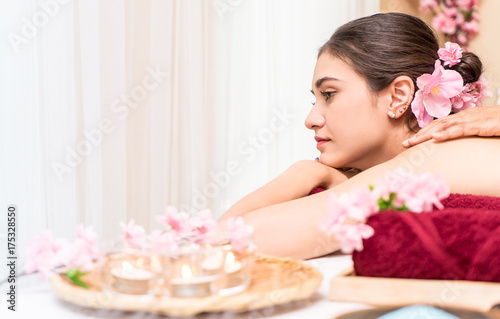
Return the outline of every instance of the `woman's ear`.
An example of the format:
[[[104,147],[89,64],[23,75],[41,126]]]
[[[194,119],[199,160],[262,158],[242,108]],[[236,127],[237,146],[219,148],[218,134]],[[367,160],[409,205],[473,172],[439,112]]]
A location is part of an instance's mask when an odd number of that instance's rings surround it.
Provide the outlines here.
[[[414,84],[411,78],[407,76],[399,76],[391,83],[388,89],[388,92],[390,96],[390,101],[388,110],[388,114],[390,118],[395,119],[399,118],[408,111],[415,92]]]

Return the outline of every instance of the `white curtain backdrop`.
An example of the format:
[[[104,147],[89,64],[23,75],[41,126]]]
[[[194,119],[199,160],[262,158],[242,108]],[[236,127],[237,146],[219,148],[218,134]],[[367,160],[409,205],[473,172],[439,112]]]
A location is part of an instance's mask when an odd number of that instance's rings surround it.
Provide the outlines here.
[[[317,50],[341,23],[379,11],[378,0],[108,0],[22,0],[10,1],[2,0],[0,6],[0,125],[1,132],[0,221],[3,248],[6,236],[7,205],[17,205],[18,254],[22,255],[29,238],[47,228],[57,235],[73,239],[77,223],[93,225],[103,239],[120,235],[119,222],[132,218],[147,228],[155,226],[154,215],[161,214],[169,204],[191,212],[207,207],[218,217],[238,199],[276,176],[296,160],[317,157],[312,135],[303,124],[312,100],[311,81]]]

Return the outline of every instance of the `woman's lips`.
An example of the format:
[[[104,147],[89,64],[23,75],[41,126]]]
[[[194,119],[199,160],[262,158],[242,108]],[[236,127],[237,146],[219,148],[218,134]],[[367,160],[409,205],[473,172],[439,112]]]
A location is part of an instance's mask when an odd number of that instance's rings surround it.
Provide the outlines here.
[[[317,143],[317,149],[320,150],[320,146],[321,147],[325,144],[330,141],[330,139],[318,137],[315,137],[315,139]]]

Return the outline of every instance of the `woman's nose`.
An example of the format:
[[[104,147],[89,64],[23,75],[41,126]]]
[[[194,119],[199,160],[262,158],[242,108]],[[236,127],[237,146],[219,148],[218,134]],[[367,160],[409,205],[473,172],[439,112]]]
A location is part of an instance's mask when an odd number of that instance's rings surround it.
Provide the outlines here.
[[[318,111],[318,107],[316,105],[311,108],[311,110],[305,120],[305,126],[309,129],[313,130],[313,129],[322,127],[325,123],[325,119],[323,115]]]

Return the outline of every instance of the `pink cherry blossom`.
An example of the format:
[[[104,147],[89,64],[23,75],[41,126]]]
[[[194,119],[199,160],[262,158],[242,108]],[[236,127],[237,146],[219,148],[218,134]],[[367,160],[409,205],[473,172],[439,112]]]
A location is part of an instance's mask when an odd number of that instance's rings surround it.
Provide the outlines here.
[[[364,224],[342,224],[334,234],[339,243],[342,252],[346,254],[351,254],[354,250],[359,251],[363,251],[363,239],[367,239],[374,235],[374,231],[371,226]]]
[[[328,235],[333,235],[339,242],[342,252],[351,254],[354,249],[359,251],[363,249],[362,240],[371,237],[373,234],[373,229],[369,226],[365,224],[349,223],[349,215],[352,215],[352,197],[349,196],[349,193],[343,193],[338,197],[331,193],[327,198],[327,215],[319,221],[319,228]],[[372,207],[372,203],[375,199],[371,196],[365,196],[364,189],[358,192],[358,195],[364,194],[357,199],[365,198],[367,200],[366,207]]]
[[[210,242],[213,238],[215,234],[217,223],[213,217],[212,212],[208,209],[206,209],[201,211],[195,216],[190,219],[190,223],[193,230],[193,236],[196,237],[198,242],[202,244]]]
[[[472,83],[473,87],[472,90],[475,91],[475,97],[477,98],[476,105],[477,106],[482,106],[483,102],[487,99],[491,98],[492,96],[492,92],[488,89],[490,88],[490,84],[486,79],[483,74],[482,74],[476,82]]]
[[[437,175],[429,173],[424,173],[417,176],[411,174],[409,178],[398,191],[397,196],[402,199],[405,205],[410,211],[415,213],[428,212],[432,211],[434,206],[442,210],[443,206],[441,200],[448,197],[450,193],[449,187],[442,178]]]
[[[437,8],[438,4],[438,0],[420,0],[419,6],[419,10],[425,13],[429,12],[429,10],[434,10]]]
[[[250,243],[250,237],[253,232],[253,227],[249,225],[246,225],[243,218],[241,216],[237,217],[229,217],[227,220],[227,230],[229,234],[230,243],[232,248],[233,249],[241,254],[247,248]]]
[[[444,66],[449,65],[450,67],[455,65],[459,63],[462,56],[463,49],[462,51],[462,49],[458,44],[450,42],[446,42],[445,44],[445,48],[442,48],[438,50],[438,54],[440,59],[444,61]]]
[[[328,235],[331,235],[337,232],[339,228],[344,222],[347,218],[348,214],[349,197],[348,193],[343,193],[339,198],[334,194],[328,194],[327,199],[327,212],[325,216],[321,219],[318,226],[324,232]]]
[[[440,12],[435,16],[434,17],[432,21],[432,25],[438,30],[446,34],[452,35],[456,32],[457,26],[454,17],[448,15],[444,12]]]
[[[473,35],[479,32],[479,26],[476,20],[470,20],[472,21],[465,22],[463,23],[462,28],[463,30],[472,34]]]
[[[66,242],[62,248],[59,252],[59,257],[63,265],[68,269],[79,269],[79,271],[84,272],[92,271],[95,268],[93,263],[94,257],[99,250],[95,244],[87,242],[84,238],[78,238],[72,243]]]
[[[175,231],[180,238],[185,238],[191,236],[193,231],[192,227],[190,223],[190,219],[188,214],[184,212],[178,212],[176,208],[172,206],[167,206],[166,212],[164,216],[156,216],[157,221],[167,226],[171,229]]]
[[[120,225],[122,229],[125,233],[125,240],[128,245],[133,248],[137,248],[141,247],[146,239],[146,233],[144,227],[143,227],[139,225],[135,225],[135,223],[134,219],[132,219],[126,224],[122,222],[121,221]]]
[[[60,257],[57,255],[64,245],[66,245],[66,241],[62,239],[54,239],[52,232],[47,230],[41,233],[40,235],[33,237],[28,245],[26,253],[27,260],[26,271],[28,273],[38,272],[41,279],[43,279],[47,276],[53,274],[54,269],[58,266],[60,266]]]
[[[357,188],[351,191],[349,198],[350,204],[349,202],[347,217],[350,219],[358,221],[364,221],[371,216],[375,214],[379,211],[379,207],[377,203],[377,199],[373,193],[368,186],[364,187]]]
[[[489,82],[485,79],[484,75],[481,75],[478,81],[471,83],[466,84],[460,94],[456,96],[452,99],[452,107],[454,112],[461,111],[471,107],[482,106],[484,101],[492,96],[492,92],[488,90],[489,86]]]
[[[146,252],[155,253],[170,252],[175,251],[178,247],[178,238],[174,232],[167,232],[158,230],[154,230],[147,236],[147,240],[142,247]]]
[[[422,74],[417,80],[418,91],[416,92],[415,97],[411,104],[413,113],[416,115],[419,126],[423,127],[430,123],[434,117],[439,118],[446,116],[450,113],[452,105],[450,99],[457,95],[462,91],[463,85],[463,80],[460,74],[453,70],[445,70],[442,66],[439,60],[436,60],[433,74]]]

